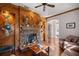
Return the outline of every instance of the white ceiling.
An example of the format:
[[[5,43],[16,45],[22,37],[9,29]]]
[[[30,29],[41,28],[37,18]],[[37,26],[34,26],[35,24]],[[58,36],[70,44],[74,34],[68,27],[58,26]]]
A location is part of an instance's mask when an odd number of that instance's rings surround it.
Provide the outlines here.
[[[49,16],[53,15],[66,11],[74,8],[79,7],[79,3],[50,3],[48,4],[52,4],[56,6],[53,8],[46,6],[46,10],[44,11],[43,12],[43,7],[42,6],[38,8],[36,8],[34,7],[42,3],[19,3],[21,4],[17,4],[15,5],[19,5],[23,6],[24,5],[28,7],[42,16]]]

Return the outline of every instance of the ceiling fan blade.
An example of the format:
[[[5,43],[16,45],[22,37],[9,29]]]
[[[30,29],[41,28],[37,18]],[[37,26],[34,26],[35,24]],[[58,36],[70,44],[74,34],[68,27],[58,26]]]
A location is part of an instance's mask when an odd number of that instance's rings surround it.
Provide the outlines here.
[[[51,7],[55,7],[55,5],[47,4],[47,6]]]
[[[39,5],[34,8],[37,8],[41,6],[43,5]]]
[[[43,7],[43,11],[45,11],[45,4]]]

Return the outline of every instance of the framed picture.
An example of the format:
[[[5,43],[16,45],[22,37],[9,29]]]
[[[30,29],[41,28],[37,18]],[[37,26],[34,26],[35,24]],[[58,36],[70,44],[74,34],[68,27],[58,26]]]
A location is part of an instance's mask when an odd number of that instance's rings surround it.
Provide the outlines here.
[[[74,23],[76,22],[71,22],[73,23],[67,23],[66,26],[67,29],[74,29],[76,24]]]

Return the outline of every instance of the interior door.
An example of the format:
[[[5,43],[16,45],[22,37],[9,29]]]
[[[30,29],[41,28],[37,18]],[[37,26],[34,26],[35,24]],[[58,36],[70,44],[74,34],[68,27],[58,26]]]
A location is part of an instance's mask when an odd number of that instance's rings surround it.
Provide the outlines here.
[[[48,29],[47,32],[48,30],[48,36],[49,48],[49,54],[50,56],[54,56],[59,55],[59,21],[57,20],[51,20],[47,22],[48,27],[47,25]]]

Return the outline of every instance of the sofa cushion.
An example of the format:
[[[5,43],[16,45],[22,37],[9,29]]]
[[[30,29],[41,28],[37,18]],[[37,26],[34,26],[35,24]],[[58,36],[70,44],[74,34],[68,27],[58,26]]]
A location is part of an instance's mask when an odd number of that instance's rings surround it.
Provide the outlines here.
[[[77,44],[75,43],[64,41],[64,49],[66,49],[73,46],[77,46]]]
[[[67,37],[66,40],[66,41],[76,43],[79,41],[79,37],[71,35]]]
[[[74,36],[72,40],[72,42],[77,43],[78,40],[79,42],[79,37]]]
[[[72,50],[79,53],[79,46],[75,46],[77,47],[70,49]]]
[[[67,37],[66,37],[65,41],[72,42],[70,41],[74,38],[71,38],[74,36],[71,35]]]
[[[75,51],[71,50],[66,50],[60,55],[65,56],[79,56],[79,53]]]
[[[77,45],[79,45],[79,39],[77,42]]]

